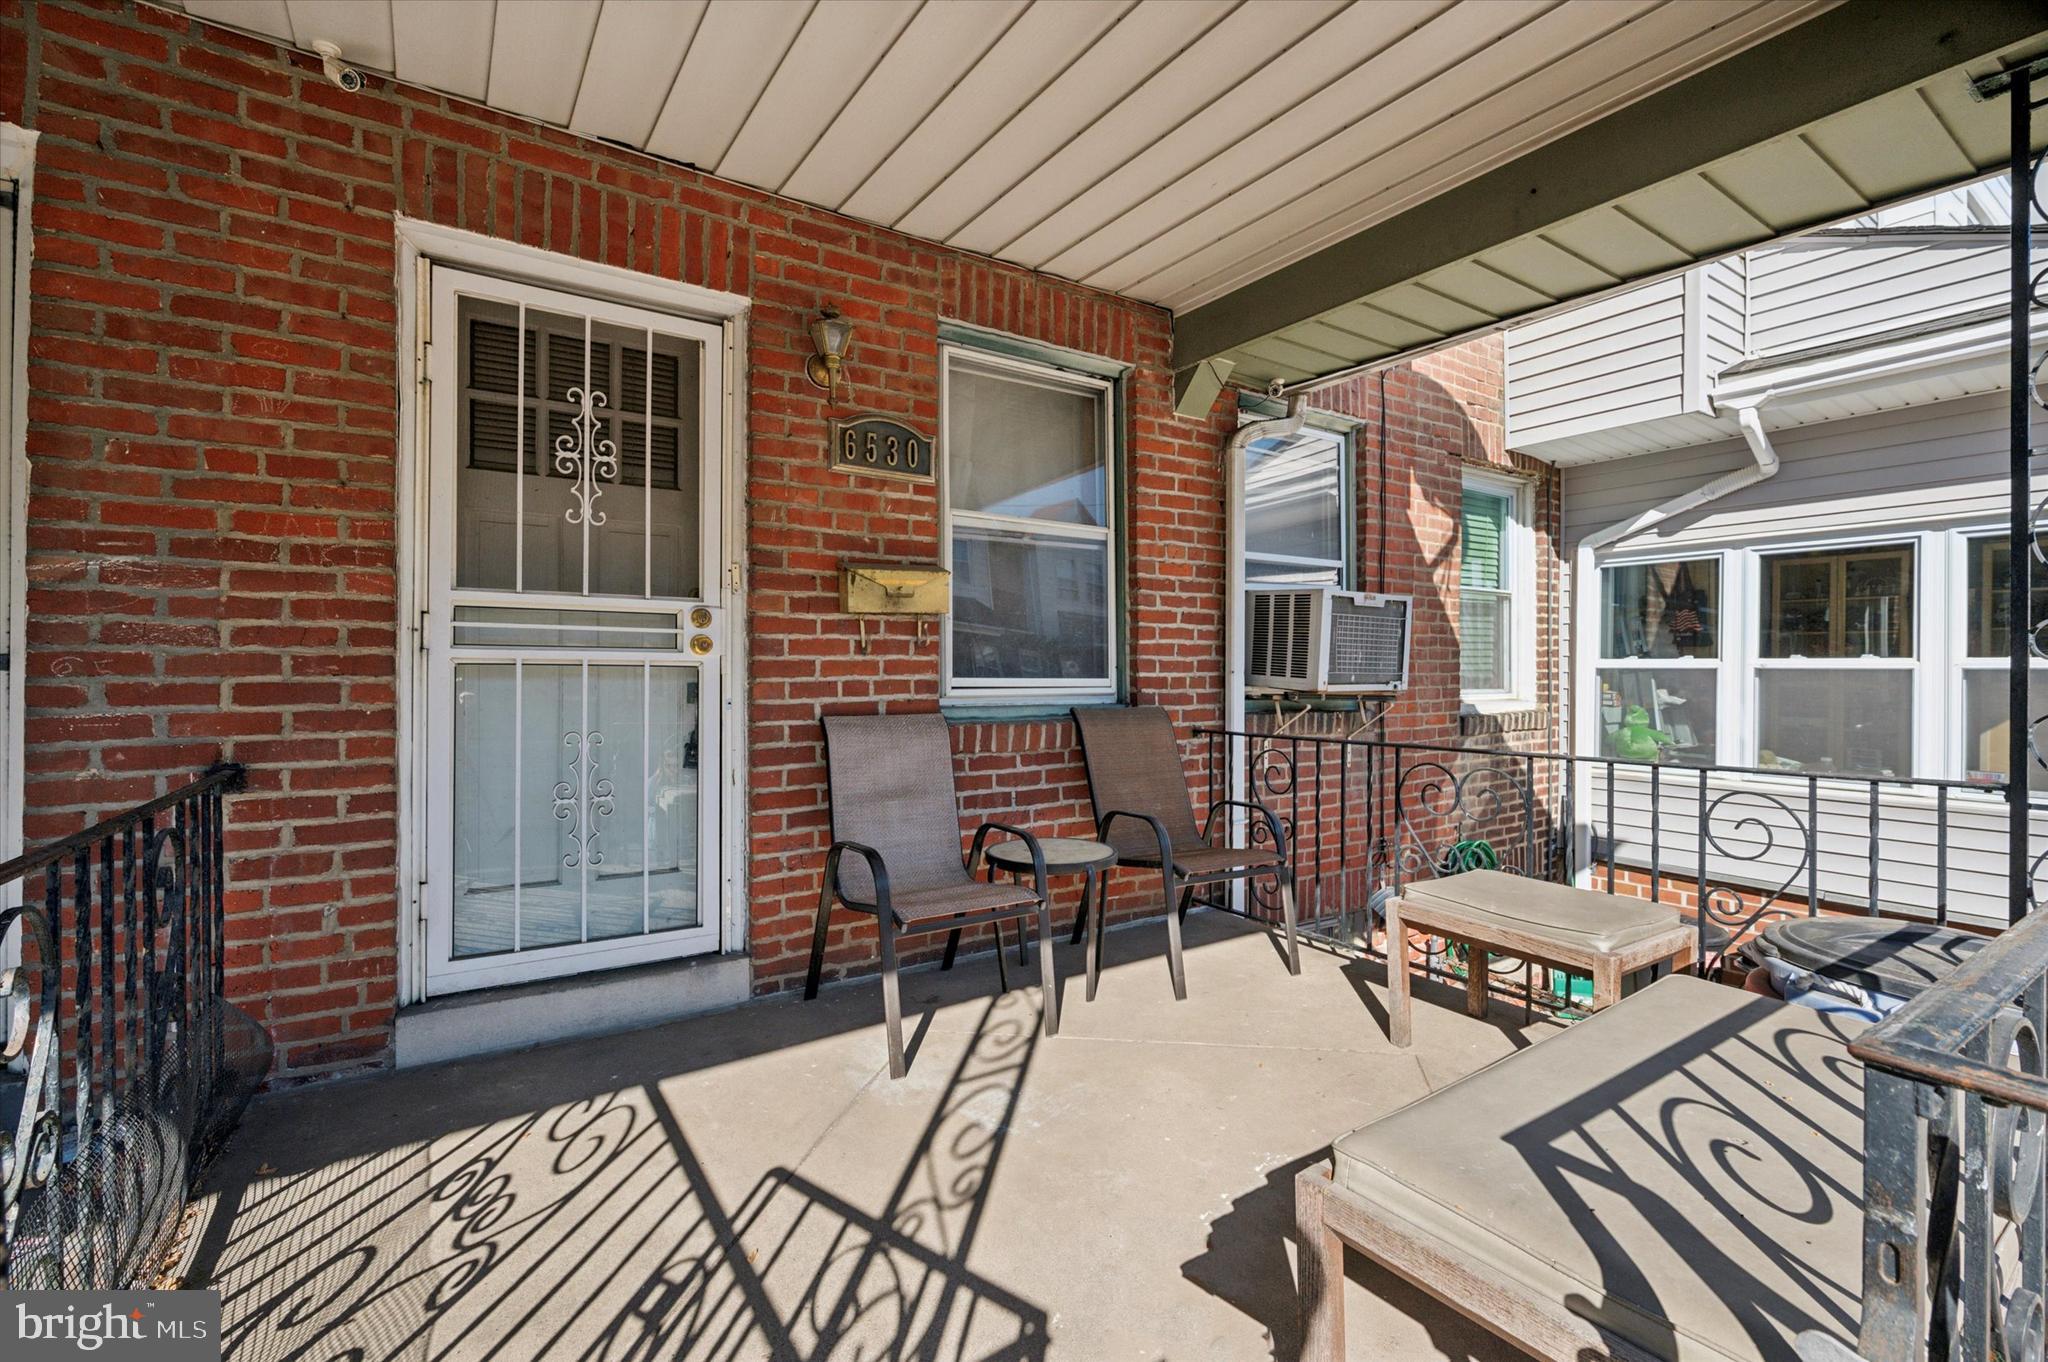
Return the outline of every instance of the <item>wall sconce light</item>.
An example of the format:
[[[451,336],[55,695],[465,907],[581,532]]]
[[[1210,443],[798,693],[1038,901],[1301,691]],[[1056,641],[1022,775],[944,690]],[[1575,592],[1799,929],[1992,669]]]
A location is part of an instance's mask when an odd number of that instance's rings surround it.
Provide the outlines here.
[[[836,395],[836,384],[853,330],[852,323],[844,319],[834,307],[826,306],[816,320],[811,322],[808,331],[818,352],[806,361],[806,373],[813,384],[828,391],[828,395]]]

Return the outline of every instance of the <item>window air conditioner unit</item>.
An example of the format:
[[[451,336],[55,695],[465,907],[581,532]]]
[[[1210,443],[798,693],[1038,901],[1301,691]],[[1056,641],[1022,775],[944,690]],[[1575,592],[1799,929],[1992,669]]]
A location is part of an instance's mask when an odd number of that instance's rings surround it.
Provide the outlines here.
[[[1349,592],[1316,585],[1312,587],[1252,587],[1247,590],[1248,643],[1247,684],[1252,688],[1319,693],[1397,692],[1407,688],[1412,597]]]

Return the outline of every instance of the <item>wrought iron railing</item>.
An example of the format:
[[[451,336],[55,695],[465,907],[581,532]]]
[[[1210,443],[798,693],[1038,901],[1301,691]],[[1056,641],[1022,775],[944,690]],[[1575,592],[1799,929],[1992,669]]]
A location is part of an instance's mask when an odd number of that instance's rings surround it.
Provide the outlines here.
[[[219,764],[187,785],[0,866],[0,881],[18,905],[0,911],[0,961],[13,966],[0,976],[0,1208],[0,1286],[23,1289],[113,1289],[145,1281],[177,1229],[192,1174],[233,1124],[269,1068],[270,1042],[260,1026],[225,1000],[226,795],[242,788],[243,767]]]
[[[2003,786],[1973,782],[1759,768],[1679,765],[1548,752],[1400,742],[1310,732],[1201,729],[1211,799],[1228,794],[1234,772],[1248,794],[1273,808],[1286,835],[1304,932],[1331,941],[1369,949],[1381,905],[1410,880],[1485,866],[1670,903],[1697,917],[1701,971],[1715,970],[1737,942],[1774,920],[1835,909],[1909,916],[1944,924],[1959,905],[1977,919],[2005,917]],[[1246,906],[1262,917],[1278,907],[1255,894]],[[1524,968],[1509,960],[1495,968],[1504,977]]]
[[[1970,957],[1956,972],[1853,1041],[1849,1052],[1863,1062],[1865,1113],[1863,1306],[1856,1353],[1868,1362],[2001,1358],[2037,1362],[2043,1357],[2044,1302],[2048,1302],[2048,1206],[2043,1179],[2044,1131],[2048,1131],[2048,921],[2037,915]],[[1815,1344],[1809,1356],[1840,1356]]]

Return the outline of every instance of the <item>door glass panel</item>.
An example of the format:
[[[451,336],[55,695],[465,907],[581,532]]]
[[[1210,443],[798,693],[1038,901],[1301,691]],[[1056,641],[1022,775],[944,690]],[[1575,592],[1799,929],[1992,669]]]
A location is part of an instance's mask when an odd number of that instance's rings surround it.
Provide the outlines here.
[[[573,741],[582,731],[582,669],[578,664],[521,664],[517,713],[503,712],[481,719],[477,727],[518,750],[520,776],[508,822],[516,820],[520,830],[522,873],[518,911],[518,949],[530,949],[582,941],[582,841],[601,842],[601,833],[584,834],[587,826],[606,822],[605,789],[573,770],[582,749]],[[574,800],[576,789],[589,786],[593,795],[587,803]],[[565,792],[571,796],[567,809],[558,801]],[[461,941],[461,916],[458,902],[457,941]]]
[[[465,665],[455,667],[456,734],[453,767],[455,821],[453,858],[454,954],[459,957],[484,955],[514,950],[517,909],[515,829],[518,755],[511,739],[510,720],[514,711],[515,669],[511,664]]]
[[[583,536],[576,496],[575,466],[568,477],[558,470],[558,444],[566,440],[580,449],[576,420],[581,414],[580,395],[588,378],[582,319],[527,309],[525,315],[532,340],[527,364],[537,372],[535,383],[540,400],[532,407],[526,420],[537,432],[521,482],[523,499],[520,589],[531,592],[580,593],[583,589],[582,554]],[[458,517],[467,520],[467,508],[458,507]],[[469,584],[458,574],[457,586]],[[593,430],[593,439],[602,438],[602,432]]]
[[[693,668],[651,668],[649,771],[646,796],[649,930],[659,932],[702,925],[699,898],[698,845],[700,787],[698,674]]]
[[[582,849],[588,863],[585,881],[590,941],[640,934],[645,930],[647,775],[648,668],[633,666],[591,666],[588,670],[588,742],[586,819],[594,834]],[[556,791],[557,812],[574,814],[574,796],[583,793],[573,769]]]
[[[457,665],[454,782],[455,821],[453,955],[458,959],[698,926],[698,671],[686,665],[507,663]]]
[[[459,367],[457,493],[461,514],[457,559],[457,585],[482,589],[517,589],[520,470],[533,468],[539,441],[533,399],[538,392],[532,328],[528,327],[522,356],[519,308],[472,298],[462,302]]]
[[[701,346],[693,340],[490,300],[464,297],[459,312],[458,546],[455,585],[459,588],[696,599],[700,592],[699,517]]]

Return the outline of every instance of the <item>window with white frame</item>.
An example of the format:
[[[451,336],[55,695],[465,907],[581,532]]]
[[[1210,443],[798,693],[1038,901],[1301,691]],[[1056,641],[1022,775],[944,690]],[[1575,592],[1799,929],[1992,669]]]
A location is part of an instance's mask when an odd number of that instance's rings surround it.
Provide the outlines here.
[[[1832,541],[1603,562],[1597,582],[1597,654],[1590,662],[1587,730],[1600,755],[1673,763],[1753,766],[1792,771],[2004,782],[2008,764],[2007,616],[2010,556],[2004,531],[1976,526],[1961,529],[1900,527],[1859,542]],[[2048,713],[2048,660],[2030,666],[2031,711]],[[2034,618],[2048,620],[2048,570],[2036,568]],[[2048,793],[2048,773],[2037,767],[2029,776],[2033,789]]]
[[[2009,658],[2007,636],[2011,563],[2010,540],[2002,533],[1963,536],[1965,589],[1961,670],[1961,778],[1992,783],[2003,781],[2009,771]],[[2030,665],[2028,712],[2037,715],[2048,711],[2048,666],[2038,661]],[[2038,559],[2032,570],[2032,618],[2048,620],[2048,575]],[[2048,775],[2037,761],[2029,772],[2029,787],[2036,792],[2048,791]],[[2048,535],[2036,541],[2042,551],[2048,551]]]
[[[946,694],[954,699],[1113,696],[1116,689],[1114,482],[1111,473],[1114,391],[1108,380],[1024,360],[950,346],[943,351],[942,444],[946,553],[954,577],[946,643]]]
[[[1533,700],[1534,622],[1535,618],[1533,540],[1529,530],[1527,487],[1517,481],[1469,471],[1464,480],[1461,509],[1461,564],[1458,624],[1463,698],[1477,704],[1525,703]]]
[[[1915,621],[1917,543],[1907,541],[1759,554],[1756,590],[1760,627],[1755,673],[1757,765],[1795,770],[1905,776],[1913,771],[1915,686],[1918,666]]]
[[[1720,668],[1722,664],[1721,561],[1717,556],[1610,565],[1601,573],[1597,723],[1601,756],[1696,765],[1713,764],[1717,753]]]
[[[1336,431],[1307,427],[1293,435],[1254,441],[1246,451],[1245,522],[1245,577],[1252,582],[1344,586],[1349,583],[1350,522],[1348,489],[1351,485],[1349,438]]]

